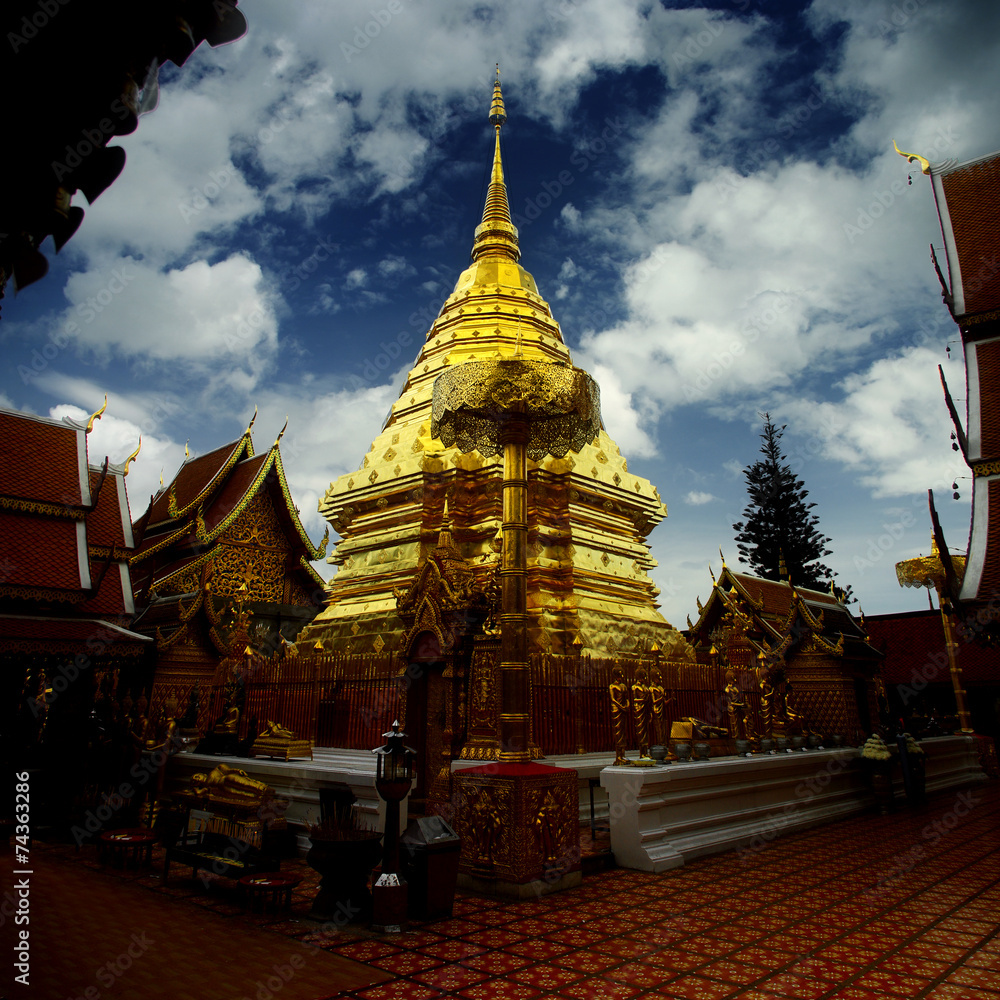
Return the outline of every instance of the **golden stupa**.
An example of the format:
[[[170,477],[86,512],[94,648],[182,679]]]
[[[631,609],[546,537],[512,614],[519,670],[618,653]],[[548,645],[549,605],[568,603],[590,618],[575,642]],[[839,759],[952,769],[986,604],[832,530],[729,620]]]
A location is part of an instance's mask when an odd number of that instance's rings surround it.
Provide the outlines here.
[[[391,650],[403,653],[406,630],[397,614],[397,594],[405,592],[429,557],[460,559],[483,587],[497,565],[500,543],[502,460],[448,448],[430,435],[432,388],[441,372],[465,362],[509,358],[571,365],[570,354],[548,304],[539,294],[533,277],[519,263],[518,233],[511,220],[501,158],[500,129],[506,119],[498,72],[489,115],[496,134],[491,177],[481,223],[475,230],[471,264],[461,275],[428,332],[424,346],[381,433],[375,438],[357,471],[339,477],[320,502],[319,509],[342,538],[329,560],[341,567],[329,583],[326,607],[299,637],[300,648],[359,653]],[[667,510],[650,481],[631,474],[617,446],[602,427],[597,439],[560,459],[549,457],[528,464],[528,576],[529,648],[532,652],[615,654],[650,652],[656,645],[665,659],[694,659],[684,638],[660,614],[649,570],[656,565],[645,539]]]

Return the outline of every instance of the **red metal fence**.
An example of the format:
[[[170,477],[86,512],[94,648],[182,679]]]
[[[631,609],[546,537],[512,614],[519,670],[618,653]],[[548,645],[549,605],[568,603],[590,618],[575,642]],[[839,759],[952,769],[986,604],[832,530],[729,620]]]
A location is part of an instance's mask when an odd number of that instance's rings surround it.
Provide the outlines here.
[[[366,749],[381,744],[382,735],[401,714],[405,664],[393,654],[365,655],[331,653],[316,656],[252,657],[240,667],[246,703],[240,719],[239,738],[251,736],[251,723],[259,732],[270,719],[319,745]],[[663,739],[667,739],[672,721],[691,716],[721,727],[726,727],[725,672],[722,667],[669,661],[641,661],[637,659],[535,655],[531,660],[533,737],[545,755],[614,750],[609,691],[613,670],[619,669],[629,690],[639,667],[658,670],[666,693]],[[759,717],[759,693],[752,671],[739,669],[734,672],[747,704],[747,719],[755,726]],[[212,720],[220,717],[233,688],[224,683],[232,665],[221,665],[212,692]],[[627,718],[627,747],[637,746],[632,715]],[[400,719],[411,729],[420,721]]]

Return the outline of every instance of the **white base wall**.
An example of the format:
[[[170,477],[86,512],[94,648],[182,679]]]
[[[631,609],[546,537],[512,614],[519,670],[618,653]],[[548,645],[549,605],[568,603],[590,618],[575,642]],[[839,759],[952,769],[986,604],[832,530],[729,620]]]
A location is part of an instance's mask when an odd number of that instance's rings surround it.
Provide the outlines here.
[[[722,757],[700,762],[643,768],[609,766],[601,770],[601,782],[608,794],[612,852],[618,866],[656,872],[667,870],[702,856],[738,848],[754,850],[785,832],[806,828],[874,807],[876,802],[859,763],[856,747],[788,753],[747,758]],[[972,737],[948,736],[922,741],[927,757],[927,792],[979,783],[988,780],[978,765],[976,742]],[[902,782],[896,781],[896,796],[902,798]]]

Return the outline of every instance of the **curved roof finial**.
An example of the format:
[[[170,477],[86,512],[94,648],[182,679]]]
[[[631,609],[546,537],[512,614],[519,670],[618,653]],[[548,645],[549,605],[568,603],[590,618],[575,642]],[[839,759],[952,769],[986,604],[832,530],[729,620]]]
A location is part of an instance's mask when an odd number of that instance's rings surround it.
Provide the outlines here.
[[[123,476],[127,476],[128,474],[130,464],[137,458],[141,450],[141,434],[140,434],[137,447],[128,457],[124,462]],[[161,477],[161,483],[162,481],[162,475]]]
[[[254,424],[258,414],[258,409],[255,403],[254,413],[243,435],[248,435],[250,432]]]
[[[86,426],[86,433],[89,434],[93,429],[95,420],[101,419],[108,406],[108,397],[106,392],[103,405],[91,415]]]
[[[286,414],[286,419],[284,424],[282,428],[276,438],[274,443],[273,448],[277,448],[288,426],[289,418]]]
[[[893,139],[893,145],[897,153],[905,158],[911,163],[917,161],[921,166],[921,172],[925,174],[930,174],[931,170],[930,164],[928,160],[919,154],[902,152]]]

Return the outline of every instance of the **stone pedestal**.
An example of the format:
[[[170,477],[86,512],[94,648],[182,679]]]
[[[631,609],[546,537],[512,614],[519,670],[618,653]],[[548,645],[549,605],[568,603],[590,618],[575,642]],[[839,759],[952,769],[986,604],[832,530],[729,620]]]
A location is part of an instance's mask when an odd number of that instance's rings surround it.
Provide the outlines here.
[[[531,762],[523,764],[500,763],[462,769],[454,772],[457,806],[455,828],[462,842],[458,881],[461,887],[488,894],[516,898],[529,898],[578,885],[581,880],[579,841],[579,809],[576,771]]]

